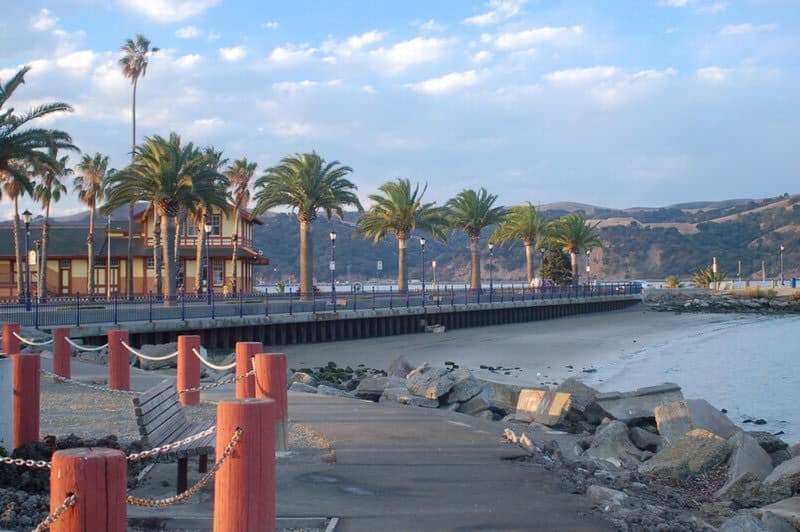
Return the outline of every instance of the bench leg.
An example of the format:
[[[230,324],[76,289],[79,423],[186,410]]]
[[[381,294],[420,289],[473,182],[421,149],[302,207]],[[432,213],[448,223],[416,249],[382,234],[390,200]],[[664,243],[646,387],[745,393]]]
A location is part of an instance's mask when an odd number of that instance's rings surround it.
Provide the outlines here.
[[[188,486],[188,457],[179,458],[178,462],[177,477],[177,492],[178,494],[182,493],[187,490]]]
[[[199,455],[199,457],[198,472],[202,473],[206,473],[208,468],[208,454],[204,453]]]

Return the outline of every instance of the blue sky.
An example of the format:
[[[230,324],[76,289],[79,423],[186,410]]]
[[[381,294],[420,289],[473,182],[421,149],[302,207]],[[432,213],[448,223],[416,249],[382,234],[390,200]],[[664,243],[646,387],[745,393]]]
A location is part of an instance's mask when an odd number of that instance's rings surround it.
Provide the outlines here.
[[[125,165],[130,147],[130,86],[115,65],[123,39],[141,32],[160,48],[139,88],[138,136],[176,132],[200,145],[215,144],[231,159],[246,156],[264,169],[286,153],[312,150],[352,166],[360,195],[364,198],[386,180],[402,176],[429,183],[429,198],[442,202],[465,187],[488,187],[505,205],[528,199],[536,203],[576,201],[615,207],[658,206],[680,201],[773,195],[796,191],[800,168],[797,94],[800,76],[800,6],[796,0],[635,0],[574,1],[516,0],[368,2],[203,0],[57,0],[8,3],[0,27],[0,79],[6,79],[23,63],[34,67],[14,103],[19,108],[49,100],[68,101],[77,111],[49,122],[70,132],[83,151],[109,154],[115,167]],[[58,210],[71,213],[78,206],[71,197]],[[0,215],[7,217],[9,204],[3,203]]]

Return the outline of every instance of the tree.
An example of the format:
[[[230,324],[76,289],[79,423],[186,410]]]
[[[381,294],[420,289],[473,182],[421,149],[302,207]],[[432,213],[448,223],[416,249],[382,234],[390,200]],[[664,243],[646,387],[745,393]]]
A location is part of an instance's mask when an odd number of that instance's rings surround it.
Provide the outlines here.
[[[104,200],[104,185],[110,174],[114,170],[108,171],[109,157],[96,152],[93,156],[85,153],[76,167],[81,174],[76,176],[73,182],[73,189],[78,192],[79,200],[89,208],[89,229],[87,235],[87,253],[88,275],[89,282],[88,289],[90,297],[96,294],[94,266],[94,238],[95,216],[98,203]],[[108,276],[111,272],[106,272]]]
[[[365,238],[372,239],[376,244],[390,233],[394,233],[398,243],[398,290],[403,292],[408,289],[406,248],[407,240],[416,229],[428,232],[434,238],[445,241],[448,224],[445,209],[435,206],[435,202],[423,203],[422,199],[427,189],[427,184],[420,192],[418,183],[412,190],[410,179],[397,179],[383,184],[379,188],[381,194],[373,194],[368,198],[375,203],[369,210],[360,216],[356,223],[357,233]]]
[[[165,237],[164,251],[165,255],[164,266],[166,280],[164,293],[166,304],[175,295],[176,283],[174,272],[173,244],[175,236],[174,222],[181,205],[193,204],[211,196],[221,190],[218,184],[227,180],[208,164],[208,159],[191,143],[183,145],[179,136],[173,132],[167,140],[159,136],[147,137],[143,144],[136,147],[134,159],[130,166],[113,174],[108,180],[107,199],[103,211],[108,212],[120,206],[145,200],[153,205],[160,221],[161,230]],[[218,205],[225,205],[224,188],[222,195],[212,201]]]
[[[673,275],[669,275],[665,280],[665,287],[671,289],[680,288],[681,284],[679,276]]]
[[[727,273],[722,271],[715,271],[711,264],[704,269],[700,269],[692,275],[692,281],[697,287],[704,288],[708,288],[715,284],[723,282],[727,278]]]
[[[535,276],[535,261],[536,245],[543,241],[545,224],[540,219],[534,206],[529,201],[528,203],[511,207],[506,213],[502,221],[496,228],[490,241],[502,244],[512,241],[519,240],[523,243],[526,257],[527,275],[528,282],[530,286]]]
[[[553,242],[561,247],[564,252],[569,254],[570,258],[572,279],[574,283],[578,283],[578,270],[577,257],[582,251],[591,249],[602,245],[601,240],[595,230],[598,224],[589,224],[586,219],[582,214],[574,213],[566,215],[553,224],[552,236]]]
[[[72,112],[72,107],[65,103],[57,102],[38,105],[23,113],[16,113],[13,108],[5,108],[14,93],[24,82],[24,77],[31,70],[28,65],[21,69],[5,83],[0,83],[0,179],[2,190],[14,203],[13,231],[17,272],[16,278],[18,297],[22,298],[24,291],[22,261],[20,247],[20,222],[18,208],[18,198],[26,193],[32,194],[33,187],[28,174],[33,163],[48,163],[55,166],[57,162],[50,157],[46,150],[52,146],[58,149],[77,150],[68,134],[60,130],[30,127],[35,120],[47,117],[59,112]]]
[[[544,243],[545,255],[543,261],[543,279],[549,279],[559,286],[570,285],[573,281],[572,273],[569,263],[570,259],[568,254],[563,251],[560,246],[555,245],[551,242]]]
[[[62,194],[66,194],[67,189],[60,178],[67,177],[72,174],[72,170],[67,168],[68,156],[58,157],[58,149],[51,146],[48,151],[49,158],[56,161],[56,165],[46,162],[38,162],[33,164],[33,172],[41,178],[34,190],[33,197],[41,203],[45,214],[41,231],[41,256],[39,257],[38,278],[37,284],[39,297],[46,300],[47,296],[47,263],[49,240],[49,223],[51,204],[60,201]]]
[[[350,167],[342,165],[337,161],[327,162],[313,151],[311,153],[295,154],[284,157],[279,165],[269,168],[263,176],[256,181],[255,186],[258,190],[255,196],[257,202],[254,212],[259,215],[272,208],[280,206],[288,206],[294,211],[300,223],[300,247],[299,252],[300,290],[302,297],[308,297],[312,292],[313,265],[312,260],[312,227],[320,209],[326,213],[327,218],[331,219],[334,214],[342,219],[344,206],[355,206],[360,212],[364,210],[354,191],[358,188],[345,177],[353,171]]]
[[[249,188],[250,182],[257,168],[257,163],[253,162],[249,162],[246,158],[234,161],[224,173],[228,179],[230,188],[229,193],[233,209],[234,226],[233,233],[233,241],[232,262],[233,270],[232,283],[233,293],[236,294],[238,287],[238,275],[239,263],[238,259],[239,233],[241,210],[247,207],[250,199],[250,192]]]
[[[470,289],[476,290],[481,288],[480,254],[480,233],[483,228],[500,223],[503,219],[504,211],[503,207],[494,207],[497,196],[487,192],[485,188],[481,188],[478,192],[467,188],[447,202],[449,224],[451,228],[463,230],[468,235],[471,259]]]
[[[223,202],[217,206],[217,199],[226,196],[227,181],[217,183],[217,187],[222,189],[212,191],[204,197],[198,198],[192,202],[183,206],[187,219],[191,218],[196,227],[196,272],[195,281],[197,294],[202,293],[203,279],[204,228],[207,215],[215,205],[225,212],[228,208],[227,203]],[[222,150],[218,150],[212,146],[207,146],[203,152],[207,165],[216,172],[227,162]],[[210,282],[207,290],[213,290]]]
[[[150,41],[141,34],[137,34],[134,39],[127,39],[121,48],[124,55],[119,60],[119,64],[122,69],[123,76],[131,81],[133,90],[132,105],[132,133],[131,156],[135,158],[136,142],[136,97],[139,78],[145,77],[151,54],[160,51],[157,47],[151,47]],[[133,293],[133,263],[132,259],[133,247],[133,217],[134,203],[129,204],[127,255],[126,268],[127,292],[130,298]]]

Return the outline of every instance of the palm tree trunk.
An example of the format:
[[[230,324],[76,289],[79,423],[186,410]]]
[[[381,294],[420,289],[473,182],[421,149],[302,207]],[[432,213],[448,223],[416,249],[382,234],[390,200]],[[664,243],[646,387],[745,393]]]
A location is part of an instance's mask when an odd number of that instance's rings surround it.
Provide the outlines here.
[[[408,288],[407,273],[407,237],[404,235],[398,235],[398,276],[397,280],[398,284],[398,292],[406,292]]]
[[[162,272],[162,267],[163,267],[161,250],[162,244],[161,238],[163,221],[159,219],[161,215],[160,215],[157,208],[154,204],[153,209],[154,241],[153,249],[154,257],[155,287],[155,293],[159,296],[163,295]]]
[[[180,256],[180,248],[181,232],[183,225],[182,221],[183,211],[175,219],[175,239],[173,252],[176,262]]]
[[[13,234],[14,237],[15,255],[15,262],[17,269],[17,274],[16,278],[18,299],[22,302],[24,295],[24,283],[23,266],[20,245],[20,231],[21,227],[18,206],[18,197],[14,196],[14,203]]]
[[[532,287],[532,283],[535,276],[535,251],[533,248],[533,243],[529,241],[525,241],[524,243],[526,259],[527,273],[527,277],[528,285]]]
[[[41,301],[45,301],[47,298],[47,262],[48,252],[50,203],[48,202],[45,208],[45,216],[41,234],[41,256],[39,259],[40,264],[38,273],[37,292],[38,296]]]
[[[578,284],[578,275],[577,266],[578,268],[577,259],[577,252],[572,251],[574,252],[570,252],[571,270],[572,276],[572,280],[573,284]]]
[[[164,213],[161,217],[161,232],[165,234],[164,251],[164,274],[166,281],[164,284],[165,305],[169,305],[173,302],[171,300],[175,295],[176,280],[174,273],[174,257],[172,252],[175,238],[174,224],[169,216]]]
[[[471,264],[470,287],[473,290],[477,290],[481,288],[480,254],[479,251],[479,236],[470,236],[470,241],[469,245],[471,258]]]
[[[128,297],[132,297],[134,284],[133,275],[133,229],[134,203],[130,203],[128,215],[128,237],[127,244],[126,267],[127,289]],[[134,79],[133,86],[132,111],[132,145],[131,156],[133,161],[135,155],[136,137],[136,95],[138,79]]]
[[[94,247],[94,236],[95,214],[95,204],[93,201],[90,206],[90,210],[89,227],[87,235],[87,260],[88,282],[88,289],[89,297],[93,297],[96,291],[95,280]],[[106,297],[110,296],[106,293]]]
[[[239,238],[239,209],[238,204],[233,210],[234,219],[233,241],[232,264],[233,271],[232,274],[232,289],[233,294],[236,294],[238,287],[238,264],[237,257]]]
[[[300,279],[300,286],[299,290],[302,298],[307,299],[311,294],[313,289],[312,284],[312,222],[300,220],[300,242],[299,257]]]
[[[203,279],[203,264],[204,242],[204,228],[202,222],[198,222],[196,232],[196,263],[195,286],[195,290],[198,295],[202,293]],[[199,220],[203,219],[202,212]]]

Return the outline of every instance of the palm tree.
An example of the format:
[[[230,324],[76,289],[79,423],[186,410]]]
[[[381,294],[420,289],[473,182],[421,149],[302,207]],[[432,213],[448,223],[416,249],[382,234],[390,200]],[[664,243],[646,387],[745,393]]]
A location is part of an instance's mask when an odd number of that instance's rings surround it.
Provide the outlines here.
[[[197,294],[202,293],[204,275],[203,277],[204,229],[207,215],[215,206],[226,212],[228,207],[227,202],[218,203],[220,195],[224,197],[226,193],[227,181],[217,183],[217,188],[221,187],[221,191],[217,190],[210,191],[205,197],[201,197],[189,204],[183,205],[184,214],[183,218],[190,218],[196,227],[196,270],[195,281]],[[218,150],[212,146],[207,146],[203,152],[207,165],[216,172],[227,162],[222,150]],[[209,282],[208,290],[214,290]],[[211,275],[208,271],[206,276]]]
[[[237,256],[239,241],[240,212],[242,208],[246,208],[250,199],[250,194],[249,185],[257,167],[257,163],[253,162],[249,162],[245,157],[232,163],[225,172],[225,174],[229,181],[231,201],[233,205],[233,216],[234,220],[232,262],[233,269],[232,286],[234,295],[237,291],[238,271],[238,263]]]
[[[158,52],[159,48],[150,46],[150,41],[141,34],[137,34],[134,39],[127,39],[120,50],[125,54],[118,60],[124,77],[131,80],[133,89],[132,108],[132,145],[131,156],[135,158],[136,140],[136,96],[139,78],[145,77],[149,60],[149,55]],[[132,259],[133,245],[133,214],[134,206],[132,202],[129,206],[127,258],[126,267],[127,291],[129,298],[133,292],[133,263]]]
[[[35,174],[40,176],[40,181],[34,189],[33,197],[41,203],[45,214],[41,231],[41,255],[39,259],[38,278],[37,284],[39,297],[46,300],[47,296],[47,263],[49,240],[49,223],[51,203],[60,201],[62,194],[66,194],[67,189],[60,178],[67,177],[73,173],[72,169],[67,168],[68,156],[58,157],[57,148],[51,146],[48,152],[50,158],[57,161],[57,165],[46,163],[34,164],[33,168]]]
[[[31,165],[35,162],[57,164],[45,150],[52,146],[58,149],[77,150],[68,134],[59,130],[30,127],[33,121],[60,112],[71,112],[73,108],[66,103],[56,102],[36,106],[23,113],[16,113],[13,108],[4,108],[14,93],[24,82],[24,77],[31,70],[28,65],[21,69],[5,83],[0,83],[0,180],[3,192],[13,200],[15,212],[13,226],[17,272],[17,291],[20,299],[23,295],[23,273],[20,246],[20,222],[18,210],[18,198],[25,193],[32,194],[33,187],[28,174]]]
[[[480,254],[480,233],[483,228],[500,223],[503,219],[504,211],[503,207],[494,207],[497,196],[487,192],[485,188],[481,188],[478,192],[470,189],[464,190],[447,203],[450,228],[464,230],[469,239],[471,262],[470,289],[477,290],[481,288]]]
[[[343,206],[350,205],[355,206],[360,212],[364,210],[354,192],[358,188],[345,177],[353,171],[350,167],[341,165],[338,161],[327,162],[313,151],[311,153],[295,154],[284,157],[279,165],[268,169],[264,175],[256,181],[255,187],[259,189],[255,196],[257,203],[254,213],[259,214],[278,206],[289,206],[294,210],[300,224],[300,247],[299,252],[300,290],[302,297],[308,297],[312,290],[312,226],[321,208],[330,220],[335,213],[341,219],[343,215]]]
[[[374,202],[373,206],[356,221],[357,233],[377,243],[391,233],[395,234],[398,244],[398,290],[404,292],[408,289],[407,274],[406,243],[413,232],[418,229],[428,232],[434,238],[445,240],[448,227],[445,209],[436,206],[433,202],[423,204],[422,200],[427,188],[427,184],[420,192],[418,184],[412,189],[409,179],[398,179],[383,184],[378,188],[382,194],[369,195],[369,199]]]
[[[591,249],[602,245],[601,240],[595,230],[598,224],[589,224],[584,215],[577,213],[571,213],[558,220],[553,226],[552,238],[554,243],[561,247],[562,250],[570,255],[573,283],[578,284],[578,272],[577,257],[582,251]]]
[[[96,293],[94,267],[94,238],[95,216],[98,203],[103,201],[105,183],[109,176],[108,164],[109,157],[96,152],[94,156],[85,154],[76,167],[82,174],[74,178],[73,189],[78,192],[79,199],[89,208],[89,229],[87,235],[87,258],[89,283],[88,288],[90,297]]]
[[[524,204],[511,207],[505,215],[502,222],[497,226],[490,241],[498,243],[504,243],[516,240],[522,241],[525,249],[528,285],[531,285],[535,276],[535,263],[536,245],[544,240],[545,232],[545,224],[541,221],[535,208],[531,203]]]
[[[146,138],[143,144],[136,147],[134,161],[126,168],[113,174],[108,180],[107,202],[103,208],[104,213],[120,206],[138,201],[146,201],[153,205],[160,219],[161,230],[165,237],[164,250],[165,288],[165,304],[175,295],[176,279],[173,273],[174,261],[173,253],[174,231],[174,219],[178,214],[181,205],[191,204],[220,190],[219,183],[226,182],[224,177],[211,168],[205,156],[191,143],[182,146],[179,135],[172,133],[168,139],[156,136]],[[224,188],[222,195],[214,203],[225,204]]]

